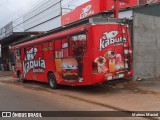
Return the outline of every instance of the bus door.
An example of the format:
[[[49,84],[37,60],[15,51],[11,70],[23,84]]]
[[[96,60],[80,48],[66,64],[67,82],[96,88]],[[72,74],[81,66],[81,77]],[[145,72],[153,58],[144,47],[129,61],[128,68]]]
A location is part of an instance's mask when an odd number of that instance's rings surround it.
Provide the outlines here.
[[[81,77],[82,77],[83,69],[83,59],[86,47],[86,34],[82,34],[78,35],[72,36],[71,41],[72,41],[71,45],[72,44],[73,53],[73,57],[77,60],[78,64],[78,76]]]
[[[77,81],[81,79],[83,75],[83,60],[86,44],[86,35],[84,34],[80,34],[71,36],[67,39],[63,39],[62,42],[62,54],[61,65],[62,73],[62,77],[65,81],[70,83],[72,81]]]

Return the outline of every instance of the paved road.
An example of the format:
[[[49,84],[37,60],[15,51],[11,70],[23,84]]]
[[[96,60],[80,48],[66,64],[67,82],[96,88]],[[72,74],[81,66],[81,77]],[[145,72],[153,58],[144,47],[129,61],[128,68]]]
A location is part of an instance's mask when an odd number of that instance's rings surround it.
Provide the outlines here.
[[[108,110],[114,110],[108,108],[92,104],[91,104],[78,100],[67,97],[62,96],[57,94],[52,93],[45,91],[32,89],[28,89],[23,86],[18,86],[11,84],[7,84],[0,83],[0,99],[1,97],[0,106],[0,111],[8,111],[6,110],[15,111],[13,110],[22,111],[73,111],[77,110],[81,111],[88,110],[95,110],[99,111]]]
[[[20,84],[17,80],[13,80],[13,79],[8,80],[8,77],[0,77],[0,111],[117,111],[116,109],[87,101],[85,101],[85,98],[80,99],[81,97],[78,93],[83,92],[87,92],[88,90],[88,94],[92,94],[92,95],[99,93],[104,94],[108,92],[109,91],[98,91],[101,89],[98,89],[96,93],[95,87],[93,88],[82,88],[74,88],[70,87],[62,86],[62,89],[58,90],[53,90],[49,89],[47,85],[35,82],[29,82],[25,84]],[[102,118],[104,117],[98,118],[97,117],[91,118],[77,118],[71,117],[73,118],[63,118],[63,119],[70,120],[79,120],[83,119],[88,120],[92,119],[95,120],[113,120],[111,119],[118,120],[130,120],[138,119],[136,120],[146,119],[144,118]],[[70,95],[70,92],[73,91],[74,89],[77,93],[77,98]],[[53,118],[48,118],[44,118],[48,120],[53,120]],[[55,119],[61,120],[62,118],[54,118]],[[94,94],[90,91],[90,90],[94,90]],[[74,96],[76,96],[76,94],[74,91]],[[66,91],[66,89],[69,90],[69,91]],[[63,91],[65,91],[64,93],[63,95]],[[66,93],[68,92],[68,96]],[[95,98],[97,97],[96,95]]]

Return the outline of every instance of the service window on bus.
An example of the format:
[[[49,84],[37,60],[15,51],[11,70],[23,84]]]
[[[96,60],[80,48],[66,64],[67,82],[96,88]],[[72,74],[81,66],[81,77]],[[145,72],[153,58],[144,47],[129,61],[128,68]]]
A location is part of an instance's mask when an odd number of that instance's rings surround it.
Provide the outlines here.
[[[84,53],[86,49],[86,34],[82,34],[78,35],[75,35],[70,38],[70,48],[69,52],[70,56],[82,56]]]
[[[55,40],[54,42],[55,46],[54,44],[55,48],[55,58],[58,59],[63,58],[62,49],[62,40]]]

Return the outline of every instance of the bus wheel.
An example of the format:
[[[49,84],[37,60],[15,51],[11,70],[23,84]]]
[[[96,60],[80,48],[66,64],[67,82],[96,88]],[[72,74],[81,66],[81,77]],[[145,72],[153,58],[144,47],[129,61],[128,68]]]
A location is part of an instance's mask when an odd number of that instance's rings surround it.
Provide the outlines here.
[[[24,79],[22,79],[22,75],[19,71],[18,75],[19,81],[22,83],[24,83]]]
[[[48,79],[49,85],[52,89],[57,89],[58,85],[57,84],[56,79],[53,73],[51,73],[48,75]]]

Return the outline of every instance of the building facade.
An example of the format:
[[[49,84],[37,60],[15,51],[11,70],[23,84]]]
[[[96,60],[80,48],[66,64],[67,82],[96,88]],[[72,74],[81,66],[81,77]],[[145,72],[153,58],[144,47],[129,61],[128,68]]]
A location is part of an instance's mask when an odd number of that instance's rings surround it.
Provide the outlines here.
[[[61,26],[61,17],[62,13],[61,2],[60,0],[50,0],[46,2],[37,8],[28,12],[23,18],[23,23],[24,21],[23,27],[24,25],[24,31],[47,31]]]

